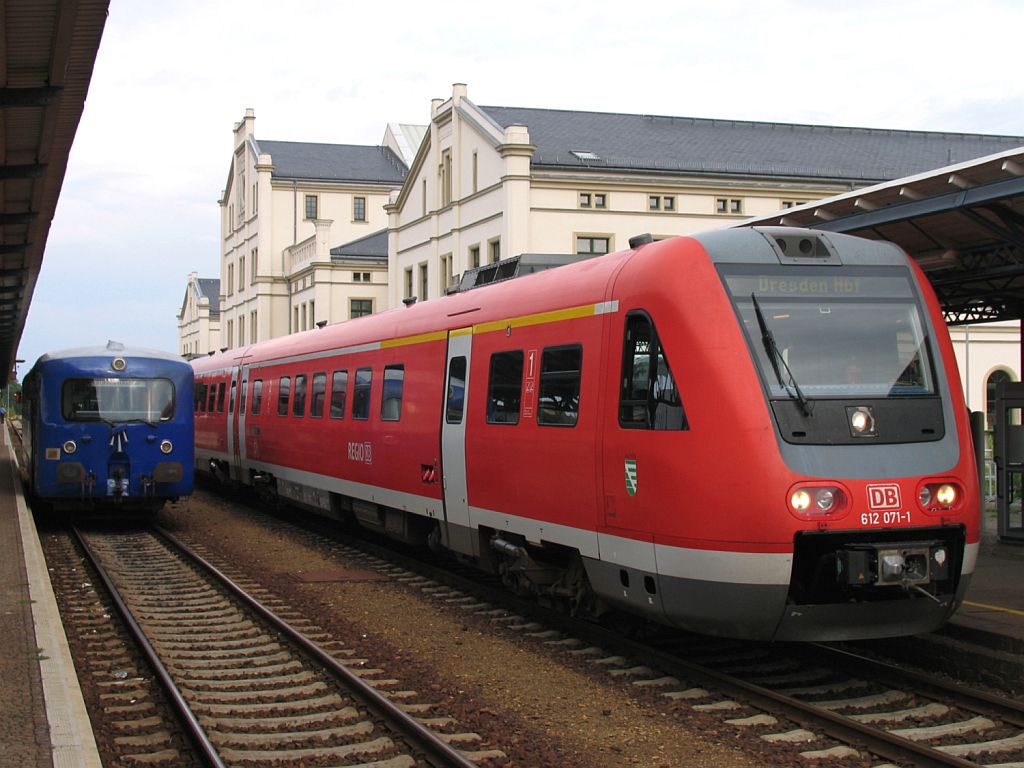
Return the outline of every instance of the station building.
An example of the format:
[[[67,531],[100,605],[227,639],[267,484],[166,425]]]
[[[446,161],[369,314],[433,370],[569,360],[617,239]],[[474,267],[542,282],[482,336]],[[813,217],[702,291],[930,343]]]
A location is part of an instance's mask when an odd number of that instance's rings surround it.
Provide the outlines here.
[[[372,146],[261,140],[255,136],[255,114],[250,108],[234,127],[232,153],[224,189],[219,201],[221,212],[221,251],[219,261],[219,329],[187,309],[193,291],[187,293],[179,319],[179,347],[182,355],[204,354],[215,349],[229,349],[311,328],[320,323],[335,323],[385,308],[387,299],[386,216],[383,209],[391,191],[402,187],[409,157],[423,135],[423,127],[398,124],[388,125],[382,145]],[[197,278],[192,289],[214,280]]]
[[[564,254],[586,256],[627,248],[628,237],[648,231],[656,239],[711,229],[889,180],[1023,145],[1024,137],[888,130],[528,108],[478,106],[469,99],[465,84],[454,84],[450,98],[432,100],[429,127],[401,190],[393,194],[388,207],[391,306],[406,298],[431,299],[444,294],[462,271],[521,254]]]
[[[626,248],[629,237],[648,231],[657,239],[721,227],[854,190],[1022,146],[1024,137],[860,128],[475,105],[465,84],[454,84],[449,98],[431,100],[428,126],[388,125],[381,147],[256,141],[252,111],[235,127],[232,163],[221,202],[222,229],[220,349],[233,347],[401,305],[402,300],[432,300],[455,288],[464,272],[519,256],[582,258]],[[992,324],[951,329],[972,407],[983,411],[987,389],[1001,376],[1020,381],[1019,326]],[[182,350],[191,347],[182,328]]]

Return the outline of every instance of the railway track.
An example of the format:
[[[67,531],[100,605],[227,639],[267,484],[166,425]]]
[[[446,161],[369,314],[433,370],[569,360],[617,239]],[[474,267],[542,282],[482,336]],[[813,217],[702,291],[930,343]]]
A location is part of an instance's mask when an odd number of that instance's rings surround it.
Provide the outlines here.
[[[456,748],[461,734],[435,732],[449,725],[442,719],[419,719],[413,715],[425,706],[403,703],[401,692],[382,693],[364,671],[338,661],[349,653],[341,644],[321,638],[322,645],[300,633],[206,562],[172,540],[149,531],[75,533],[162,686],[202,764],[216,766],[372,765],[376,768],[399,768],[424,765],[466,768],[477,764]],[[167,760],[168,752],[155,747],[146,762]]]
[[[580,658],[631,686],[655,692],[665,701],[684,702],[695,711],[721,713],[725,723],[770,743],[793,745],[803,758],[861,761],[876,766],[878,757],[900,765],[1011,768],[1024,768],[1024,705],[1012,699],[962,686],[937,676],[907,670],[828,645],[767,645],[688,635],[639,642],[607,630],[543,615],[543,611],[482,610],[499,623]],[[469,584],[451,588],[429,578],[411,581],[432,596],[449,602],[473,593]]]
[[[1024,768],[1024,705],[1014,700],[953,683],[940,676],[913,672],[830,645],[745,643],[702,636],[671,634],[643,641],[632,640],[616,632],[565,617],[520,600],[466,572],[419,561],[371,542],[331,544],[367,567],[378,569],[435,599],[462,610],[470,609],[483,619],[536,639],[540,643],[583,658],[615,679],[650,692],[666,702],[682,702],[700,712],[719,712],[735,730],[775,744],[789,744],[805,758],[819,760],[833,758],[848,764],[878,765],[878,758],[900,765],[929,766],[997,766],[1001,768]]]

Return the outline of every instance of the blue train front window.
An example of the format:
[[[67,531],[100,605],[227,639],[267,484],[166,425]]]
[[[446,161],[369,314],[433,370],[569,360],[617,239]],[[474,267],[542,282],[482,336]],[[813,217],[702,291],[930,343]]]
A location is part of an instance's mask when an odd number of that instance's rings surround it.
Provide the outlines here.
[[[110,423],[167,421],[173,418],[175,410],[175,395],[173,383],[167,378],[76,378],[65,380],[62,386],[61,408],[65,421],[101,421]]]
[[[924,322],[909,275],[905,269],[858,269],[840,272],[834,268],[752,267],[726,268],[723,275],[771,398],[793,397],[794,381],[806,397],[878,397],[936,395],[935,379]]]

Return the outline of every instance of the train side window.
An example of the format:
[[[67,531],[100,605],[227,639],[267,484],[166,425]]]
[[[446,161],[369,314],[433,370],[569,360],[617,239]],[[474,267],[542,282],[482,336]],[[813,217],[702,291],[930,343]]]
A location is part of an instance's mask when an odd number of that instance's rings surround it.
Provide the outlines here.
[[[619,419],[620,425],[625,428],[664,430],[687,430],[688,425],[676,383],[666,356],[661,346],[653,322],[646,313],[636,312],[626,318],[620,396]]]
[[[462,424],[465,404],[465,387],[467,360],[464,356],[451,358],[448,373],[446,404],[446,423],[451,424]]]
[[[251,415],[259,415],[261,406],[263,391],[263,381],[260,379],[255,379],[253,385],[253,392],[251,406]]]
[[[281,377],[279,381],[278,402],[277,412],[279,416],[286,416],[288,412],[288,404],[291,386],[291,381],[290,377]]]
[[[201,382],[196,384],[196,402],[195,407],[197,412],[206,412],[207,394],[208,387],[206,383]]]
[[[210,384],[208,387],[208,396],[207,411],[211,413],[215,412],[216,392],[216,384]]]
[[[372,380],[372,369],[368,367],[364,368],[360,368],[355,371],[355,378],[353,395],[352,418],[357,419],[364,420],[369,418],[370,406],[370,399]]]
[[[217,388],[217,412],[219,413],[224,411],[224,407],[226,387],[225,382],[220,382]]]
[[[570,346],[545,348],[542,355],[539,388],[537,422],[541,425],[574,427],[578,420],[582,358],[582,348],[579,344]]]
[[[314,418],[322,418],[324,409],[324,405],[326,390],[326,373],[321,372],[313,374],[311,395],[310,416]]]
[[[520,350],[492,354],[490,362],[487,408],[487,422],[494,424],[515,424],[519,423],[524,354]]]
[[[244,415],[246,411],[247,394],[248,386],[248,379],[243,379],[241,384],[240,393],[239,413]]]
[[[348,369],[336,371],[332,374],[332,381],[330,411],[330,418],[335,419],[343,419],[345,414],[348,377]]]
[[[381,419],[387,421],[396,421],[400,420],[404,386],[404,364],[385,365],[383,381],[381,412]]]
[[[292,415],[298,417],[303,417],[305,412],[305,408],[307,389],[307,375],[303,374],[295,376],[295,383],[292,407]]]
[[[232,379],[230,388],[229,405],[229,414],[233,414],[235,410],[236,394],[237,381],[233,380]]]

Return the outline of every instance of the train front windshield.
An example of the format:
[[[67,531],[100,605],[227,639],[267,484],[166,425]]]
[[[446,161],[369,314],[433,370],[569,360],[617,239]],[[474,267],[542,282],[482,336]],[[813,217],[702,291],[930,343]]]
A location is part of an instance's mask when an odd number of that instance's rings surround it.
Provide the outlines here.
[[[772,398],[794,397],[797,386],[804,397],[888,397],[936,395],[934,372],[923,315],[908,271],[903,268],[851,268],[727,265],[722,268],[723,279],[740,317],[763,380]]]
[[[72,378],[64,381],[62,387],[61,406],[63,418],[67,421],[81,421],[85,422],[102,421],[110,423],[139,422],[155,423],[172,419],[175,411],[174,385],[170,380],[161,378]]]

